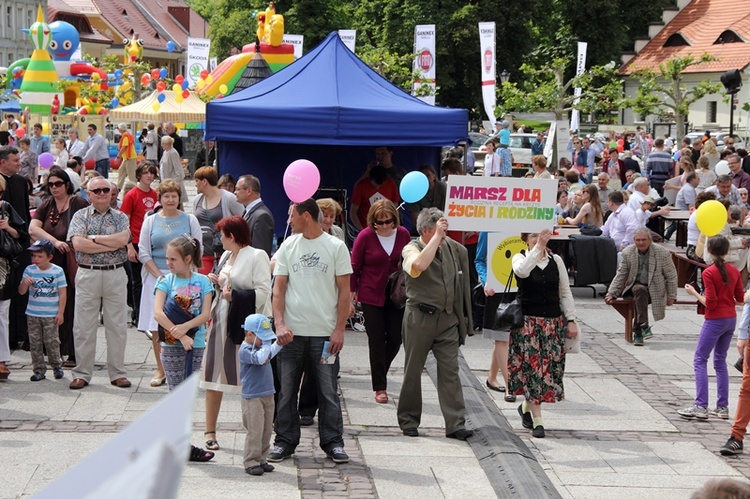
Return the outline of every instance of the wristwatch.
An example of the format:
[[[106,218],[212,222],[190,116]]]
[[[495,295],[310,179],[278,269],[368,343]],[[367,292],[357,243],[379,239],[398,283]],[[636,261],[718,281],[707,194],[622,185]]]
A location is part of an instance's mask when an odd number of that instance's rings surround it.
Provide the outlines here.
[[[96,240],[97,236],[95,235],[93,235],[91,239],[95,244],[96,242]]]
[[[575,320],[567,320],[567,322],[568,324],[573,323],[575,323]]]

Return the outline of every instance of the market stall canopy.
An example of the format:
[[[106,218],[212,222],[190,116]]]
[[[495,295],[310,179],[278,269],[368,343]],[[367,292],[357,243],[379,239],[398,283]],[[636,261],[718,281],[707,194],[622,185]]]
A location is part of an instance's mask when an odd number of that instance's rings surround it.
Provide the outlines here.
[[[110,111],[109,115],[112,120],[131,120],[165,122],[169,121],[181,123],[202,123],[206,117],[206,107],[204,102],[193,92],[179,104],[176,99],[174,92],[169,89],[162,92],[165,96],[164,102],[160,103],[158,112],[154,110],[154,103],[158,103],[158,91],[155,91],[145,99],[127,106],[116,108]]]
[[[443,146],[455,143],[467,135],[468,111],[461,109],[450,109],[431,106],[408,94],[375,72],[344,45],[337,33],[333,32],[317,47],[284,69],[242,91],[211,102],[207,106],[206,138],[221,141],[358,146]]]
[[[12,90],[8,89],[3,92],[0,96],[0,112],[7,113],[21,113],[21,107],[20,102],[16,96],[14,95]]]

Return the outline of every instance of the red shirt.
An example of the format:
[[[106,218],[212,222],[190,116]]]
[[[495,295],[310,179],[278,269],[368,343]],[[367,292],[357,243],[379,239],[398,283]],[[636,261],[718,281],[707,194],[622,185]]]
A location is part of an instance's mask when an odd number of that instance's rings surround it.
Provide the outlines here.
[[[705,319],[719,319],[723,318],[736,317],[735,301],[740,302],[744,302],[744,294],[739,271],[732,264],[724,264],[729,280],[728,284],[723,281],[719,268],[714,264],[705,269],[702,274],[706,303]]]
[[[391,178],[387,178],[385,182],[378,188],[374,187],[368,177],[355,184],[351,199],[351,205],[358,205],[357,216],[363,228],[367,226],[367,215],[372,204],[378,200],[385,198],[390,200],[398,206],[400,201],[397,184]]]
[[[410,241],[409,231],[402,226],[398,226],[393,250],[390,255],[386,253],[375,231],[370,227],[366,227],[360,232],[355,240],[351,254],[351,261],[353,272],[350,279],[351,292],[357,292],[357,298],[360,302],[375,306],[384,306],[386,298],[386,289],[389,275],[397,270],[403,249]]]
[[[133,188],[124,196],[121,207],[121,211],[130,217],[130,227],[132,242],[136,244],[139,242],[140,231],[147,212],[153,209],[158,199],[158,192],[151,188],[147,193],[138,187]]]

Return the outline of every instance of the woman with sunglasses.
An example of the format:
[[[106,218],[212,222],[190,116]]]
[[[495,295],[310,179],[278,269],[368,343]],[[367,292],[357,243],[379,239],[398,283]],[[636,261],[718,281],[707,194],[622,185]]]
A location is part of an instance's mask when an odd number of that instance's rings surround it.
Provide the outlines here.
[[[142,283],[139,311],[138,330],[150,332],[157,366],[157,371],[150,383],[153,388],[165,384],[166,376],[161,361],[161,344],[158,337],[158,324],[154,317],[154,291],[158,278],[170,272],[167,262],[166,251],[167,244],[172,240],[184,234],[200,240],[202,236],[200,225],[196,217],[179,210],[182,190],[181,185],[169,178],[161,182],[157,190],[161,210],[144,218],[139,235],[139,250],[138,257],[142,265],[141,277]]]
[[[88,206],[89,202],[78,196],[73,195],[74,189],[67,173],[55,167],[51,170],[47,180],[46,186],[51,196],[37,208],[30,223],[29,234],[35,240],[45,238],[52,242],[56,250],[51,263],[59,266],[63,269],[68,285],[66,306],[63,324],[58,327],[60,342],[60,356],[68,356],[63,367],[75,367],[76,363],[73,336],[73,324],[75,305],[75,274],[77,270],[75,259],[71,253],[70,259],[68,253],[73,251],[67,240],[67,235],[72,215],[79,210]]]
[[[362,305],[368,341],[372,384],[376,403],[387,403],[387,374],[393,360],[398,353],[402,341],[401,326],[405,310],[393,304],[390,299],[389,275],[398,270],[403,248],[411,241],[408,230],[401,226],[398,211],[394,203],[386,199],[381,199],[372,204],[367,216],[367,226],[358,235],[354,243],[351,256],[352,269],[351,286],[353,306],[358,300]]]

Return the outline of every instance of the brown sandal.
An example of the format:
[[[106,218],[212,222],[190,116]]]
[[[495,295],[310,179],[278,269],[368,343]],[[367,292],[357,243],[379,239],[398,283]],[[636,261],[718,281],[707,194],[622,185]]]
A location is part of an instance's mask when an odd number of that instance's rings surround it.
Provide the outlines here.
[[[7,367],[5,363],[4,362],[0,364],[0,380],[7,380],[10,374],[10,370]]]
[[[205,444],[207,449],[213,451],[220,450],[220,446],[218,442],[214,439],[208,439],[210,440],[206,440]],[[204,432],[204,436],[211,434],[216,435],[216,431],[207,431],[209,432]]]

